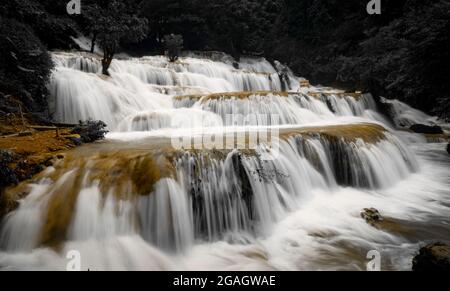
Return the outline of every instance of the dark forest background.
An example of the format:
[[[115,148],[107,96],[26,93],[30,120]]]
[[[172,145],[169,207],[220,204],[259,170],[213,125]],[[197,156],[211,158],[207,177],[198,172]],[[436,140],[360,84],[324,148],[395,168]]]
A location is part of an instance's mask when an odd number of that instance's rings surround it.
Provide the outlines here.
[[[83,33],[88,37],[99,37],[99,43],[110,44],[134,55],[163,53],[166,48],[164,41],[166,35],[182,35],[184,50],[214,50],[228,53],[238,60],[242,55],[265,56],[269,61],[278,60],[287,65],[298,75],[310,79],[312,83],[338,87],[343,89],[369,91],[375,95],[400,99],[427,112],[450,118],[450,0],[382,0],[382,15],[369,15],[366,10],[367,0],[139,0],[123,1],[81,0],[81,15],[68,15],[66,10],[67,0],[2,0],[0,4],[0,92],[1,98],[0,110],[8,111],[5,95],[15,95],[31,111],[45,111],[47,93],[45,86],[53,64],[46,50],[62,50],[79,49],[71,38]]]

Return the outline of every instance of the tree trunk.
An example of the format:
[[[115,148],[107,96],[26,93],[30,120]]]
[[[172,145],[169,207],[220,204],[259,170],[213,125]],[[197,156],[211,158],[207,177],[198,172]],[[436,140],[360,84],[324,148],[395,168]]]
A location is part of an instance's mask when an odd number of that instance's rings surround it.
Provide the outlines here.
[[[234,44],[234,41],[231,41],[230,45],[231,47],[231,55],[235,60],[234,64],[232,65],[237,69],[239,69],[239,64],[241,56],[241,53],[239,47]]]
[[[110,76],[109,71],[108,71],[114,57],[115,51],[115,45],[113,45],[109,47],[107,46],[104,47],[104,55],[102,61],[102,73],[107,76]]]
[[[95,49],[95,45],[97,37],[97,34],[95,33],[94,32],[91,44],[91,47],[90,52],[93,53],[94,53]]]
[[[108,71],[112,61],[112,58],[106,57],[105,56],[102,60],[102,74],[107,75],[105,76],[110,76],[110,75],[109,71]]]

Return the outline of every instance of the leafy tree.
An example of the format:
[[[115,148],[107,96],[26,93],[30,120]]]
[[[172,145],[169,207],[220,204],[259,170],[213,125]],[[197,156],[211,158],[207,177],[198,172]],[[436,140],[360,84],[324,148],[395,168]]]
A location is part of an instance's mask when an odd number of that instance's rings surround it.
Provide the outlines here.
[[[98,20],[98,39],[103,50],[103,58],[102,60],[103,74],[109,75],[108,70],[115,55],[118,50],[121,43],[130,43],[142,41],[146,36],[148,24],[147,19],[138,17],[134,11],[129,11],[126,5],[120,1],[114,0],[109,2],[105,8],[103,8],[102,14]]]
[[[448,118],[450,103],[448,94],[450,81],[449,40],[450,4],[448,0],[382,0],[382,15],[369,16],[366,12],[367,1],[355,0],[172,0],[82,0],[82,14],[78,16],[69,16],[66,11],[67,1],[55,0],[0,0],[0,15],[5,19],[15,19],[14,26],[30,37],[25,48],[32,42],[39,46],[45,44],[48,49],[77,49],[72,39],[80,31],[92,37],[92,49],[97,42],[104,50],[103,73],[107,74],[110,65],[119,46],[133,53],[161,52],[167,48],[175,60],[180,46],[175,43],[169,47],[164,42],[164,35],[181,35],[186,50],[217,50],[226,52],[239,59],[242,54],[263,55],[271,60],[278,60],[288,65],[298,74],[314,82],[350,90],[360,89],[372,92],[376,95],[399,98],[419,108]],[[24,71],[12,72],[18,68],[13,64],[11,69],[1,64],[0,77],[4,91],[22,91],[21,96],[30,104],[38,104],[39,95],[44,93],[33,90],[36,81],[25,82]],[[0,55],[1,62],[15,63],[14,57],[7,53]],[[9,42],[1,42],[2,47],[10,52]],[[29,69],[34,62],[27,59],[29,65],[20,67]]]
[[[147,0],[142,2],[141,15],[149,19],[149,39],[153,41],[153,45],[159,48],[164,48],[164,35],[177,34],[182,36],[186,47],[193,50],[209,48],[214,40],[214,36],[210,33],[207,24],[207,20],[210,16],[211,11],[206,11],[207,7],[208,1],[204,0]]]
[[[168,56],[170,60],[170,62],[174,62],[178,59],[180,54],[183,47],[183,38],[181,35],[177,35],[171,34],[172,35],[168,35],[164,36],[164,43],[167,50]]]
[[[102,15],[101,13],[102,11],[101,7],[94,1],[90,1],[92,2],[83,3],[82,13],[79,17],[79,22],[82,30],[84,34],[91,37],[91,45],[90,52],[94,54],[94,51],[98,35],[100,34],[102,28],[99,21]]]
[[[229,53],[238,61],[243,53],[262,55],[266,37],[281,10],[283,6],[282,1],[272,0],[210,0],[208,6],[208,11],[216,11],[218,12],[210,24],[218,40],[217,43],[222,49]]]
[[[8,0],[4,1],[0,1],[0,15],[6,18],[14,19],[19,22],[29,25],[40,40],[50,49],[79,49],[71,38],[77,36],[77,23],[66,13],[66,2],[57,0]]]

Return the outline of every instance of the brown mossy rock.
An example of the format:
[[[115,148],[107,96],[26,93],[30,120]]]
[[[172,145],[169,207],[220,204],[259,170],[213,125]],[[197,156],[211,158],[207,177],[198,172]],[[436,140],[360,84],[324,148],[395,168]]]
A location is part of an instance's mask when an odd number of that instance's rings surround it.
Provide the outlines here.
[[[382,216],[378,210],[374,208],[366,208],[360,214],[363,219],[371,226],[378,230],[386,232],[391,233],[404,237],[408,238],[415,234],[415,230],[408,226],[408,224],[403,221],[387,217]]]
[[[361,213],[361,218],[362,218],[369,224],[373,226],[375,226],[383,221],[384,219],[378,210],[374,208],[365,208]]]
[[[361,124],[337,125],[315,127],[307,127],[296,129],[281,130],[280,135],[281,139],[287,139],[291,137],[300,135],[306,137],[319,135],[333,141],[339,140],[343,140],[346,142],[356,142],[357,140],[361,140],[367,143],[373,144],[386,139],[387,130],[383,127],[376,124],[365,123]]]
[[[51,130],[47,131],[33,131],[31,135],[22,135],[16,134],[9,136],[0,136],[0,218],[4,217],[8,213],[15,210],[19,205],[18,201],[28,194],[22,190],[20,183],[31,179],[40,173],[47,167],[52,166],[56,160],[62,160],[64,157],[63,153],[75,147],[72,141],[57,135],[55,131]],[[68,129],[60,129],[60,135],[68,134]]]
[[[450,271],[450,247],[442,243],[434,243],[421,248],[419,253],[413,260],[413,265],[412,270],[418,272],[432,272],[441,271],[446,272]]]

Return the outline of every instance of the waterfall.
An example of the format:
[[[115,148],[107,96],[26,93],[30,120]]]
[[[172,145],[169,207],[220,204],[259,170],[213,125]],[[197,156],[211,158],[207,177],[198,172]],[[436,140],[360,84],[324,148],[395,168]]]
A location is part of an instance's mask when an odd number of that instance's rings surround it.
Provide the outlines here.
[[[389,233],[366,224],[358,215],[363,208],[376,207],[395,218],[422,222],[449,221],[449,185],[444,172],[450,161],[437,163],[435,157],[444,154],[409,133],[396,131],[380,112],[370,94],[348,93],[336,89],[301,85],[305,80],[295,76],[290,69],[277,62],[271,63],[262,58],[242,58],[237,66],[229,56],[190,54],[173,63],[161,56],[115,59],[108,77],[101,75],[101,62],[98,56],[85,53],[54,52],[55,67],[48,87],[52,97],[49,104],[55,120],[64,123],[77,123],[81,120],[96,119],[106,121],[111,132],[103,143],[83,146],[70,152],[61,160],[18,188],[7,189],[12,198],[18,190],[23,198],[18,208],[3,219],[0,230],[0,269],[65,269],[67,251],[80,251],[83,269],[100,270],[278,269],[283,270],[316,269],[361,269],[367,254],[355,252],[384,248],[389,255],[393,268],[404,269],[408,265],[397,256],[403,255],[409,259],[411,254],[402,247],[412,243],[401,234]],[[393,105],[397,125],[431,119],[422,113],[395,101],[390,101]],[[245,137],[230,148],[190,148],[199,140],[205,139],[210,134],[223,138]],[[258,131],[276,130],[277,136],[252,143],[250,136]],[[173,137],[189,139],[187,146],[174,147]],[[440,234],[440,227],[433,224],[429,231]],[[351,264],[341,258],[350,258]]]
[[[50,106],[53,110],[55,120],[66,123],[77,123],[81,120],[98,119],[107,123],[111,131],[149,131],[168,128],[180,128],[179,123],[171,124],[175,115],[187,116],[187,123],[205,126],[218,126],[217,119],[199,110],[211,112],[219,116],[225,126],[231,125],[228,116],[233,115],[258,115],[267,119],[240,121],[232,121],[234,125],[267,125],[273,115],[279,119],[279,124],[289,124],[294,125],[334,119],[341,116],[357,116],[379,121],[383,120],[376,111],[376,106],[371,96],[367,94],[358,97],[337,92],[310,93],[306,92],[275,93],[281,90],[281,81],[274,67],[265,60],[254,61],[244,60],[239,71],[229,64],[191,58],[183,59],[178,63],[170,63],[162,57],[148,57],[137,59],[114,61],[110,69],[111,77],[105,77],[98,74],[101,70],[101,62],[94,57],[78,54],[54,53],[56,68],[49,86],[53,97]],[[223,96],[214,94],[214,92],[236,92],[228,93]],[[243,92],[256,92],[246,96],[242,97]],[[197,110],[187,111],[179,108],[191,108]]]
[[[361,127],[349,125],[354,131],[373,131],[368,138],[353,138],[343,133],[333,133],[334,127],[323,133],[308,131],[302,133],[288,131],[280,142],[280,155],[271,161],[262,161],[260,157],[265,148],[261,146],[254,152],[209,152],[198,153],[186,151],[161,153],[146,152],[144,157],[126,152],[97,155],[79,159],[75,156],[58,166],[33,187],[33,191],[19,210],[8,217],[2,235],[6,240],[6,249],[26,251],[47,244],[51,246],[61,242],[54,240],[82,241],[90,239],[106,239],[116,236],[139,235],[150,243],[162,249],[183,250],[201,239],[211,242],[219,240],[229,233],[246,232],[261,236],[269,233],[274,224],[309,200],[312,190],[321,189],[330,191],[339,185],[370,189],[387,188],[417,171],[418,165],[414,157],[395,136],[377,126]],[[32,222],[25,219],[31,209],[45,211],[46,207],[48,212],[43,215],[48,223],[63,212],[69,218],[58,225],[42,225],[42,220],[37,219]],[[72,205],[65,205],[63,209],[55,209],[51,206],[64,197],[71,197]],[[115,177],[104,176],[100,171],[105,168],[115,172]],[[67,172],[76,163],[78,169]],[[62,190],[68,187],[72,190],[68,194]],[[63,173],[61,177],[55,177],[55,172]],[[17,240],[27,244],[20,246]],[[34,236],[29,238],[31,228]],[[171,173],[162,174],[163,170]]]
[[[383,119],[376,113],[376,106],[370,94],[362,95],[360,99],[356,99],[350,96],[331,94],[310,95],[302,93],[291,93],[258,92],[249,94],[237,93],[217,94],[202,96],[181,96],[176,98],[174,103],[176,108],[200,108],[205,111],[209,111],[221,116],[224,124],[229,126],[231,121],[228,117],[233,116],[254,116],[267,117],[267,121],[263,119],[249,120],[243,120],[232,125],[270,125],[271,116],[275,116],[279,117],[279,124],[289,124],[293,125],[304,124],[326,120],[332,120],[342,116],[356,116],[367,117],[370,119],[379,120]]]
[[[381,102],[385,104],[388,108],[389,113],[394,121],[395,125],[398,127],[409,127],[415,124],[434,124],[438,123],[437,118],[428,115],[398,100],[389,100],[385,98],[381,98]]]

